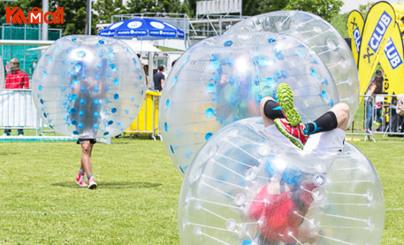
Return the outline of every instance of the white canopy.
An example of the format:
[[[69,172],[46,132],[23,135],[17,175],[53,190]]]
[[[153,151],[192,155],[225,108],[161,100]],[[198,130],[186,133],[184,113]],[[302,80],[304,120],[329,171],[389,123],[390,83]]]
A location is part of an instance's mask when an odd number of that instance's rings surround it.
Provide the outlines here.
[[[120,39],[133,49],[133,51],[140,52],[160,52],[162,51],[153,45],[153,41],[149,41],[145,40],[146,41],[141,41],[134,39],[126,40],[128,39]]]

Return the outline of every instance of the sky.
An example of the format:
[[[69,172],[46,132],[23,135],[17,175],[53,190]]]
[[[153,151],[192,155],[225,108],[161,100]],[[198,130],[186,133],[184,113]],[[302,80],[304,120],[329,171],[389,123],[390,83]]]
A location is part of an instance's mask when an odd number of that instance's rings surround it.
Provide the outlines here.
[[[375,3],[379,1],[375,0],[343,0],[344,4],[341,8],[341,13],[346,13],[351,11],[355,9],[359,10],[359,5],[365,5],[369,3]],[[392,3],[400,3],[404,4],[404,0],[386,0],[387,2]]]

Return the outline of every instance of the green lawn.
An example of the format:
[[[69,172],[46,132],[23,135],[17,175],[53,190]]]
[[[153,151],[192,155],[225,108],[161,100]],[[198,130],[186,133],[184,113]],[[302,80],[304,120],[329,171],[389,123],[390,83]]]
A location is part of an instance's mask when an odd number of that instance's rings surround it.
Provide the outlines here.
[[[177,205],[181,184],[183,178],[173,165],[165,149],[163,142],[143,139],[114,139],[112,145],[96,144],[93,153],[93,169],[99,188],[93,191],[78,186],[74,181],[79,165],[80,147],[72,142],[46,142],[4,142],[0,143],[0,244],[179,244],[177,229]],[[386,207],[386,221],[382,244],[404,244],[404,175],[403,138],[390,138],[378,136],[376,142],[352,141],[374,164],[379,173],[384,188]]]

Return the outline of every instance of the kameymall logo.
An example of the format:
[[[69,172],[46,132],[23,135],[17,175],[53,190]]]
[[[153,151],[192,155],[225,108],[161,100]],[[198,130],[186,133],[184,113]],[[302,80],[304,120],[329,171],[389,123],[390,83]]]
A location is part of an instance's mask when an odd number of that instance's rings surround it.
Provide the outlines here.
[[[24,14],[21,8],[17,7],[9,8],[11,7],[6,7],[6,23],[9,24],[12,22],[14,24],[43,24],[44,22],[48,24],[64,24],[64,7],[57,7],[56,12],[49,12],[43,13],[39,8],[35,7],[30,11],[28,11],[28,19]]]

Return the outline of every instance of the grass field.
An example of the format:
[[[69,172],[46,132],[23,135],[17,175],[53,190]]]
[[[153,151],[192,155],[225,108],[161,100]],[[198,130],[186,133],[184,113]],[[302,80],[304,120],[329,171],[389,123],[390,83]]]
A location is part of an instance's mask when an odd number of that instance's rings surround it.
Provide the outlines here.
[[[55,143],[27,142],[20,143],[4,142],[0,143],[0,244],[179,244],[177,229],[177,205],[181,184],[183,178],[173,165],[165,149],[163,142],[143,139],[114,139],[112,145],[96,144],[93,153],[93,169],[99,188],[93,191],[78,186],[74,181],[79,165],[80,147],[72,142]],[[403,152],[404,138],[390,138],[378,136],[376,142],[352,141],[372,162],[378,171],[384,188],[386,211],[386,218],[382,244],[404,244],[404,159]]]

